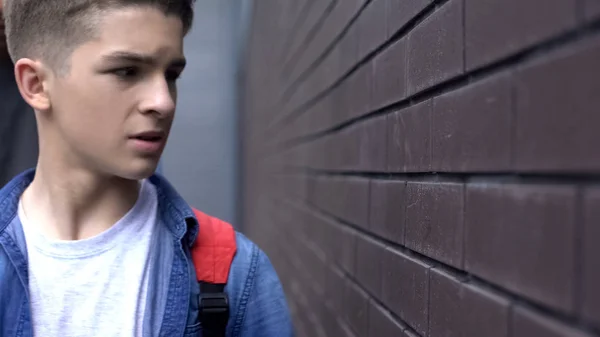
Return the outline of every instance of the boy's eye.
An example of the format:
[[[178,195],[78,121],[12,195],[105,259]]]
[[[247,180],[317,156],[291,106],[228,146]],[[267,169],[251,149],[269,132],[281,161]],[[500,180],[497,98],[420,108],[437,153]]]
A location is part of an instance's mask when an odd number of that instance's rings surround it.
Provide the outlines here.
[[[114,74],[119,77],[122,78],[126,79],[136,77],[134,76],[138,75],[139,71],[137,68],[133,67],[123,67],[125,68],[120,68],[113,71]]]
[[[172,70],[170,70],[166,72],[165,76],[168,82],[175,82],[180,77],[181,73],[178,71]]]

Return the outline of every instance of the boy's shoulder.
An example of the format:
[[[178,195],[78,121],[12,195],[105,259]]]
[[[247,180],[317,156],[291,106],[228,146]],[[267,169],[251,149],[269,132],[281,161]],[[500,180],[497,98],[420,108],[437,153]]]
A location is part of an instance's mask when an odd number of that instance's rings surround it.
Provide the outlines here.
[[[266,336],[280,336],[284,337],[293,336],[293,329],[285,295],[278,276],[267,255],[251,240],[243,234],[235,230],[228,224],[216,218],[200,214],[198,219],[199,225],[199,234],[205,229],[205,235],[216,235],[217,240],[208,239],[206,243],[214,243],[208,250],[223,250],[217,254],[223,261],[214,258],[212,268],[217,269],[230,267],[226,279],[225,291],[229,294],[230,307],[232,310],[230,320],[230,329],[234,330],[234,335],[242,331],[252,334],[260,334]],[[229,256],[232,241],[229,240],[234,240],[235,252],[230,261]]]
[[[268,276],[269,273],[275,274],[268,257],[254,242],[242,233],[234,229],[232,225],[218,218],[206,214],[194,208],[193,210],[199,225],[197,237],[192,249],[192,257],[197,256],[194,260],[198,279],[216,283],[243,284],[253,283],[252,278]]]
[[[255,270],[262,264],[271,264],[267,256],[254,242],[242,233],[238,231],[230,224],[218,218],[206,214],[193,208],[199,227],[198,234],[192,249],[192,257],[196,254],[199,258],[194,260],[201,264],[196,266],[199,279],[211,281],[218,283],[237,283],[243,276],[254,277]],[[242,283],[246,284],[245,279]]]

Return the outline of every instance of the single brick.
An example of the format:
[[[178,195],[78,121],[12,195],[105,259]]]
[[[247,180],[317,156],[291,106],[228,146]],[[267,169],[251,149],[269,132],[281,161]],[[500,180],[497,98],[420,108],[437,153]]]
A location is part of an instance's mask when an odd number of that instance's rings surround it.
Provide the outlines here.
[[[340,226],[339,227],[341,236],[334,237],[334,240],[341,240],[341,247],[340,251],[341,255],[337,261],[344,270],[352,275],[356,274],[355,273],[356,249],[356,235],[357,235],[356,231]]]
[[[369,198],[369,180],[361,178],[349,178],[345,179],[336,179],[336,188],[337,194],[333,197],[337,199],[335,203],[335,215],[349,222],[366,228],[368,226]]]
[[[386,0],[387,4],[386,14],[387,30],[387,36],[391,37],[399,30],[403,27],[427,6],[432,0],[413,0],[409,1],[401,0]]]
[[[370,112],[371,100],[371,92],[372,68],[368,65],[363,65],[351,74],[346,80],[349,86],[348,99],[349,101],[348,110],[344,121],[361,116]]]
[[[368,54],[384,43],[387,37],[386,24],[386,0],[372,0],[362,12],[359,17],[357,23],[360,32],[359,41],[359,59],[363,58]]]
[[[373,70],[372,81],[373,79],[371,106],[374,109],[378,109],[398,101],[406,97],[406,40],[402,39],[395,42],[390,46],[375,57],[373,61]]]
[[[405,223],[406,181],[377,180],[371,181],[370,212],[369,228],[373,233],[399,244],[403,244]]]
[[[466,270],[512,291],[554,308],[570,312],[573,308],[574,297],[573,290],[574,281],[573,276],[575,253],[575,205],[576,189],[571,185],[544,185],[488,184],[482,183],[467,185],[465,238],[466,242],[465,263]]]
[[[355,169],[358,167],[359,158],[358,157],[360,139],[359,138],[356,131],[356,127],[350,127],[340,131],[335,137],[340,141],[335,142],[339,148],[337,156],[338,158],[336,167],[341,170],[345,171]],[[326,156],[334,154],[325,152],[321,154]]]
[[[429,337],[441,336],[454,337],[476,337],[480,336],[493,337],[508,337],[509,301],[488,291],[481,289],[476,286],[463,284],[456,278],[439,270],[432,269],[430,273],[430,318]]]
[[[346,209],[349,199],[353,197],[346,194],[354,185],[348,179],[338,176],[323,178],[326,192],[331,198],[329,200],[325,200],[317,205],[320,209],[337,218],[347,219]]]
[[[344,310],[345,286],[345,277],[341,273],[336,270],[332,268],[327,274],[327,285],[326,283],[327,295],[323,300],[327,306],[335,312],[340,312]]]
[[[587,320],[593,321],[596,326],[600,328],[600,246],[598,243],[600,240],[600,187],[589,188],[585,190],[584,205],[583,249],[583,276],[581,292],[583,315]]]
[[[516,307],[513,312],[512,327],[512,337],[593,337],[588,334],[570,327],[555,319],[543,316],[542,315],[521,307]]]
[[[327,266],[321,256],[315,248],[317,248],[313,245],[308,245],[306,253],[303,257],[309,275],[311,275],[311,281],[310,285],[317,297],[321,297],[326,294],[325,290],[326,280],[326,272]]]
[[[583,171],[597,172],[600,168],[600,150],[596,144],[600,144],[600,134],[597,129],[600,124],[600,116],[597,112],[597,108],[600,104],[600,77],[592,69],[600,68],[600,37],[583,40],[575,46],[570,46],[551,56],[526,66],[518,73],[516,97],[517,114],[516,129],[516,168],[525,171],[571,171],[579,173]]]
[[[383,262],[383,283],[382,302],[404,321],[418,332],[424,335],[427,331],[429,280],[429,266],[408,256],[388,248],[384,253]]]
[[[356,271],[356,278],[363,287],[376,298],[380,299],[382,290],[382,259],[384,254],[385,246],[363,235],[357,235]]]
[[[327,193],[332,191],[327,190],[327,180],[322,176],[312,176],[309,185],[309,202],[308,204],[314,207],[318,207],[324,203],[328,195]]]
[[[586,19],[589,20],[597,19],[600,15],[600,1],[596,0],[584,0],[584,7]]]
[[[340,50],[337,54],[339,55],[339,68],[342,74],[346,72],[358,62],[359,30],[359,26],[353,23],[348,29],[339,42],[339,46]]]
[[[331,116],[327,119],[330,121],[329,126],[334,126],[342,124],[346,120],[347,112],[349,109],[349,82],[345,80],[332,90],[324,99],[330,98],[333,102],[327,112]]]
[[[321,237],[319,237],[317,242],[320,244],[321,248],[324,252],[327,259],[334,261],[339,256],[341,256],[341,246],[338,234],[338,229],[331,219],[320,216],[315,218],[316,224],[320,229],[315,234]]]
[[[310,76],[312,81],[316,82],[316,84],[311,86],[311,92],[310,96],[312,97],[330,87],[341,77],[342,73],[339,66],[339,57],[334,54],[330,53],[326,55],[322,62],[318,64],[316,68]]]
[[[540,3],[535,0],[465,0],[465,32],[466,66],[468,70],[484,65],[515,53],[525,48],[557,35],[576,26],[576,17],[577,1],[569,0],[549,0],[544,3],[544,10],[540,10]]]
[[[464,184],[455,183],[408,182],[407,187],[405,242],[406,247],[433,258],[458,268],[462,268],[463,262],[463,222]]]
[[[381,172],[386,170],[387,154],[387,129],[386,118],[385,117],[379,117],[360,123],[357,128],[359,141],[358,154],[358,169],[362,171]]]
[[[360,289],[349,280],[347,280],[345,285],[344,310],[346,321],[355,333],[359,336],[366,336],[368,332],[368,320],[369,302],[368,295]]]
[[[386,310],[372,301],[371,301],[369,309],[369,332],[368,336],[371,337],[398,336],[402,336],[402,334],[405,329],[404,325],[395,320]]]
[[[439,172],[507,171],[510,167],[511,149],[511,122],[512,118],[511,85],[510,78],[504,74],[500,76],[495,76],[438,97],[434,99],[432,123],[432,170]]]
[[[463,0],[451,0],[425,20],[408,35],[408,91],[411,95],[458,75],[463,72],[463,36],[462,13]]]
[[[430,170],[431,156],[431,137],[430,139],[432,103],[430,99],[415,105],[389,115],[387,124],[388,128],[387,136],[388,140],[388,157],[387,162],[388,166],[388,170],[398,172],[426,172]]]

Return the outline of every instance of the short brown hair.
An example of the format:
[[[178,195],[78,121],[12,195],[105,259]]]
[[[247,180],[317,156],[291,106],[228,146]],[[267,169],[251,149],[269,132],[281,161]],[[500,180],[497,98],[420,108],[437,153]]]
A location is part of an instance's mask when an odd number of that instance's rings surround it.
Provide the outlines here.
[[[66,60],[76,47],[92,38],[96,33],[97,15],[103,11],[131,6],[153,6],[159,9],[166,15],[176,15],[182,20],[185,34],[189,31],[193,20],[193,7],[195,0],[4,0],[4,11],[8,49],[12,59],[16,61],[21,58],[40,58],[54,66],[58,66],[62,60]]]

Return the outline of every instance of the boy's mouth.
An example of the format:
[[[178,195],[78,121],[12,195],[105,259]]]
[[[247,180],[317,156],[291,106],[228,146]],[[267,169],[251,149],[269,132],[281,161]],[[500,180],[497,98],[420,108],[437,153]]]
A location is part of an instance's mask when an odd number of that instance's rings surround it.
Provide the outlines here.
[[[135,149],[141,152],[148,153],[154,153],[159,152],[162,148],[164,144],[165,140],[165,133],[160,131],[149,131],[132,135],[134,136],[129,137],[133,142]]]
[[[163,139],[164,137],[164,133],[159,131],[146,131],[148,132],[143,132],[132,136],[131,138],[144,141],[159,141]]]

